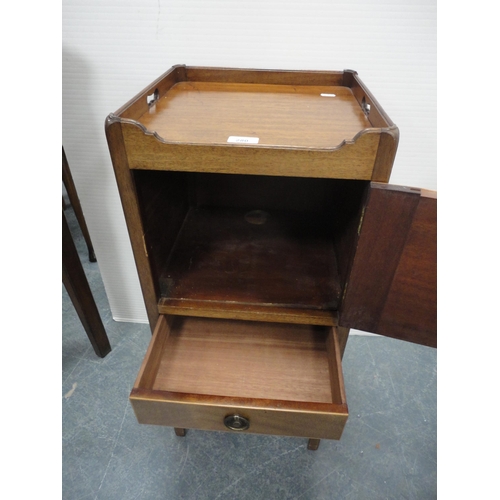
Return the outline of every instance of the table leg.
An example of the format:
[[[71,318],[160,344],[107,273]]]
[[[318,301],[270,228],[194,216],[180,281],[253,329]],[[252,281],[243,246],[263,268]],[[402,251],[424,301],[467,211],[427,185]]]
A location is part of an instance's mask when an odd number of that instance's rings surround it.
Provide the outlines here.
[[[111,347],[83,268],[65,216],[63,211],[62,218],[62,268],[63,282],[96,354],[100,357],[104,357],[111,351]]]
[[[88,249],[90,262],[96,262],[96,258],[90,236],[79,200],[67,159],[63,147],[62,154],[62,179],[72,206],[73,208]],[[63,208],[64,206],[64,199],[63,201]]]

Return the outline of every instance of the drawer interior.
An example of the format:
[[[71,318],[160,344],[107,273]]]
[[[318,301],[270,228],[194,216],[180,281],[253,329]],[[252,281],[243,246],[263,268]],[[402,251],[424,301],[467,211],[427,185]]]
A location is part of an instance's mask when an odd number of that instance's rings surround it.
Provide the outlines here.
[[[175,316],[168,318],[161,316],[148,352],[135,385],[135,389],[144,389],[154,393],[181,393],[191,400],[198,395],[219,398],[246,398],[265,405],[271,400],[303,404],[322,404],[328,408],[346,405],[341,364],[335,327],[300,325]]]
[[[322,312],[333,312],[338,310],[346,279],[367,182],[346,180],[153,171],[133,171],[144,230],[144,237],[159,301],[166,308],[160,313],[185,314],[174,309],[180,305],[185,308],[215,307],[225,304],[242,308],[265,307]]]

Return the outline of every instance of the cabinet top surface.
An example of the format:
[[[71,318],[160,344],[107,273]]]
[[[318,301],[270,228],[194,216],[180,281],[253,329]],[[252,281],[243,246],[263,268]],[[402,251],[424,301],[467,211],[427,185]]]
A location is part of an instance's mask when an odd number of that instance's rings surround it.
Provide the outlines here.
[[[321,86],[187,81],[175,84],[143,113],[137,121],[166,141],[171,142],[221,145],[233,142],[274,146],[324,148],[336,147],[344,141],[352,140],[359,132],[372,126],[350,89],[344,86]]]

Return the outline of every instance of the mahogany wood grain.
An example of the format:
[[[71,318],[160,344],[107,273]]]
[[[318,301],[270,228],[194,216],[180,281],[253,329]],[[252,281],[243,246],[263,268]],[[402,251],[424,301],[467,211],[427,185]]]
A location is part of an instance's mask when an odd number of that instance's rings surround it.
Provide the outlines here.
[[[435,192],[422,191],[405,246],[400,258],[380,319],[377,329],[381,334],[430,346],[437,347],[437,198]]]
[[[341,291],[339,286],[332,235],[327,223],[320,215],[297,212],[277,211],[265,212],[262,220],[257,223],[248,222],[250,211],[221,208],[190,209],[161,279],[161,294],[168,306],[168,300],[195,300],[216,303],[228,302],[243,305],[263,305],[323,310],[336,310]]]
[[[419,190],[410,191],[403,189],[379,189],[375,184],[369,188],[367,200],[363,210],[362,222],[358,227],[358,235],[354,257],[354,261],[342,303],[340,325],[364,330],[368,332],[375,332],[378,321],[378,317],[383,308],[401,252],[404,246],[413,215],[419,200]]]
[[[83,236],[86,243],[90,262],[95,262],[97,261],[92,243],[86,222],[73,179],[67,158],[63,146],[62,151],[62,179],[72,206],[79,225]],[[63,209],[65,208],[63,198]]]
[[[327,347],[328,328],[222,320],[208,320],[200,318],[179,318],[175,319],[171,332],[167,340],[153,387],[157,390],[210,395],[215,394],[226,396],[312,402],[339,403],[343,400],[339,392],[339,374],[335,352],[330,352]],[[329,375],[329,359],[333,363],[332,384]]]
[[[290,212],[290,218],[294,217],[293,213],[306,213],[316,225],[321,224],[323,233],[329,231],[333,238],[341,285],[345,284],[350,261],[355,249],[356,235],[368,181],[352,180],[262,176],[254,175],[232,175],[197,173],[190,173],[192,193],[191,198],[194,207],[222,207],[252,210],[256,208],[271,212],[277,210]]]
[[[366,185],[366,181],[173,172],[140,170],[132,173],[144,236],[143,241],[150,264],[152,280],[165,291],[169,291],[167,264],[184,283],[177,291],[186,292],[152,299],[161,314],[170,314],[325,325],[336,325],[335,303],[341,292],[334,272],[331,282],[329,269],[338,259],[340,287],[344,286],[350,257],[354,249],[355,235],[359,222],[360,205]],[[212,211],[215,215],[222,209],[242,216],[229,218],[230,223],[225,228],[223,219],[200,223],[193,228],[183,227],[184,218],[189,207]],[[207,247],[212,239],[223,251],[227,266],[214,254],[206,255],[212,268],[212,275],[204,274],[182,276],[185,270],[192,270],[202,248]],[[250,257],[255,273],[250,278],[260,290],[258,294],[273,292],[275,301],[271,303],[260,298],[251,300],[246,286],[238,288],[231,276],[239,275],[240,280],[248,279],[248,261]],[[246,213],[253,213],[256,208],[271,215],[277,212],[278,216],[254,226],[244,219]],[[323,300],[324,305],[331,301],[332,308],[322,309],[314,302],[316,282],[327,291]],[[218,285],[218,293],[206,297],[203,281],[195,282],[204,276],[209,288]],[[190,246],[186,252],[179,251],[185,267],[174,269],[179,247]],[[189,243],[182,242],[185,231],[191,234]],[[228,247],[220,235],[227,235],[232,242]],[[299,295],[308,298],[304,304],[295,302]],[[221,299],[221,293],[231,294],[232,289],[237,295]],[[321,256],[321,247],[322,256],[313,274],[312,264]],[[260,262],[255,254],[259,246],[262,254]],[[295,295],[294,307],[285,306]],[[278,286],[284,279],[288,280],[290,286]],[[274,240],[276,244],[271,249],[270,242]]]
[[[182,82],[173,86],[165,96],[157,101],[154,112],[150,109],[137,120],[150,131],[156,132],[164,141],[203,144],[226,144],[229,136],[257,137],[260,145],[294,147],[331,148],[341,145],[343,141],[352,141],[357,134],[372,126],[359,106],[350,89],[342,86],[304,86],[249,84],[218,82]],[[321,96],[322,94],[336,95],[334,97]]]
[[[326,346],[328,357],[330,381],[330,387],[332,394],[332,400],[335,402],[346,402],[346,398],[344,386],[344,382],[342,368],[342,354],[339,342],[338,329],[334,327],[329,329],[326,340]]]
[[[235,412],[251,420],[248,432],[309,437],[309,448],[316,449],[320,438],[340,439],[347,417],[341,361],[351,327],[432,345],[435,302],[432,265],[434,250],[428,240],[433,228],[432,196],[415,190],[381,186],[370,181],[388,182],[400,137],[397,128],[355,72],[293,71],[174,66],[107,119],[106,131],[151,327],[159,323],[130,398],[139,422],[174,427],[179,435],[187,428],[227,431],[223,418]],[[228,136],[258,137],[258,144],[228,144]]]
[[[398,142],[398,130],[355,72],[291,71],[188,67],[180,65],[172,68],[118,110],[113,118],[122,122],[130,169],[143,169],[197,171],[311,177],[388,180]],[[227,144],[228,136],[247,136],[260,138],[258,145]],[[365,113],[365,103],[370,105],[370,113]],[[153,95],[154,101],[148,104]]]
[[[185,66],[177,65],[168,70],[120,108],[115,114],[122,118],[135,120],[149,110],[150,106],[148,103],[148,96],[154,95],[157,90],[159,98],[163,97],[170,89],[173,86],[177,83],[185,80]]]
[[[389,180],[399,141],[399,130],[375,98],[372,93],[361,80],[358,74],[353,74],[350,83],[350,87],[354,96],[361,107],[367,105],[370,107],[366,117],[374,127],[380,128],[380,139],[373,170],[372,179],[374,181],[387,183]]]
[[[158,283],[154,281],[151,269],[151,265],[144,239],[144,233],[135,185],[128,162],[127,153],[122,134],[122,123],[109,115],[105,124],[106,135],[116,179],[136,264],[151,330],[155,327],[158,318],[157,303],[159,294],[157,290]]]
[[[111,350],[109,340],[93,296],[82,265],[65,216],[63,211],[62,216],[62,281],[69,295],[95,352],[100,357],[105,357]]]
[[[240,399],[172,393],[138,389],[133,389],[130,396],[131,405],[139,423],[191,429],[222,431],[228,431],[223,422],[225,416],[237,414],[249,419],[251,427],[244,433],[303,437],[308,438],[340,439],[348,417],[347,405],[321,405],[309,403],[298,404],[293,402],[249,399],[244,400]]]
[[[135,169],[243,174],[348,179],[371,179],[379,142],[379,133],[373,128],[359,134],[353,141],[332,149],[302,148],[259,145],[253,146],[238,144],[187,144],[162,141],[159,137],[150,133],[137,122],[123,122],[123,133],[128,155],[129,168]]]
[[[302,85],[317,85],[330,86],[343,84],[344,78],[344,71],[310,71],[245,69],[198,67],[187,67],[183,65],[175,65],[150,84],[120,108],[115,114],[128,119],[137,119],[149,109],[147,97],[154,94],[155,90],[158,90],[158,95],[161,99],[169,89],[177,83],[189,81],[243,83]]]
[[[165,318],[160,319],[130,398],[139,422],[176,427],[228,431],[223,422],[225,416],[237,413],[250,419],[250,433],[258,433],[339,439],[348,415],[341,373],[340,353],[330,351],[339,347],[335,329],[318,327],[190,318],[174,318],[170,329]],[[158,366],[156,351],[163,352]]]
[[[416,189],[372,183],[365,207],[354,259],[340,311],[339,322],[341,326],[359,329],[430,346],[436,346],[436,198]]]
[[[230,319],[254,321],[286,323],[297,324],[331,326],[338,324],[338,315],[336,311],[299,308],[289,308],[265,305],[245,304],[235,304],[227,302],[221,302],[189,300],[184,299],[180,300],[167,299],[162,297],[158,303],[158,312],[162,314],[203,317],[210,318]]]
[[[347,343],[350,329],[348,328],[337,326],[337,331],[339,343],[339,349],[341,358],[344,358],[343,357]]]
[[[332,221],[336,221],[334,235],[334,244],[337,260],[340,284],[343,291],[345,289],[352,264],[352,261],[356,251],[357,239],[357,233],[362,215],[363,208],[369,183],[365,181],[344,181],[339,184],[340,190],[336,192],[334,197],[335,201],[334,210],[332,214]]]
[[[140,369],[135,382],[134,387],[141,388],[148,388],[152,387],[156,379],[157,374],[163,354],[166,342],[170,335],[172,322],[172,319],[164,315],[160,315],[156,325],[143,362]]]
[[[238,83],[255,84],[271,84],[299,86],[332,86],[343,85],[344,79],[344,71],[315,71],[293,70],[279,70],[257,69],[205,67],[193,67],[187,66],[185,69],[185,80],[189,81]]]
[[[133,171],[133,178],[136,191],[144,237],[143,238],[151,268],[151,274],[154,284],[158,288],[159,278],[163,272],[166,261],[172,250],[189,208],[189,196],[188,185],[189,181],[184,173],[172,172],[165,173],[161,172]],[[157,300],[155,295],[155,305]]]
[[[156,389],[146,388],[138,388],[134,386],[131,392],[131,399],[135,400],[140,399],[147,401],[174,402],[177,404],[182,404],[196,406],[207,406],[212,405],[227,408],[234,408],[277,409],[285,412],[303,412],[312,415],[324,413],[343,414],[347,415],[347,406],[345,402],[341,403],[324,403],[268,399],[236,397],[217,395],[209,395],[164,391]],[[180,425],[167,424],[175,427]]]
[[[372,176],[372,181],[383,182],[388,182],[391,174],[393,162],[394,162],[399,139],[399,130],[397,129],[386,131],[382,131],[380,134],[380,138]]]

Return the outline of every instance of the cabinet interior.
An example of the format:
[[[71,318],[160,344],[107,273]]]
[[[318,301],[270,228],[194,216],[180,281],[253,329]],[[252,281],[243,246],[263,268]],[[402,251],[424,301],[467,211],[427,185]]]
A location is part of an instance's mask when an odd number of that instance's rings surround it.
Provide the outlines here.
[[[158,298],[164,302],[202,304],[236,304],[244,308],[257,306],[324,311],[337,311],[343,293],[368,181],[186,172],[137,170],[133,172],[144,232],[144,238]]]

